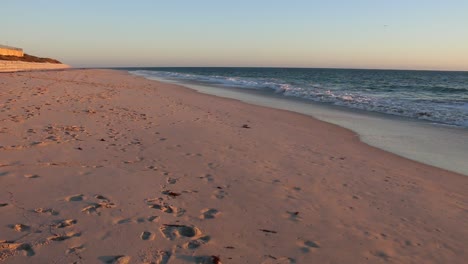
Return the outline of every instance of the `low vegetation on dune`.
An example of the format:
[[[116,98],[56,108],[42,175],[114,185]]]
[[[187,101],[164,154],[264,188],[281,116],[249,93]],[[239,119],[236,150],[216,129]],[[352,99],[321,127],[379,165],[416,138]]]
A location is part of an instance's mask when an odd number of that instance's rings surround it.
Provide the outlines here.
[[[31,62],[40,63],[50,63],[61,64],[61,62],[57,60],[49,58],[44,58],[33,56],[25,53],[23,57],[4,55],[0,55],[0,60],[15,61]]]

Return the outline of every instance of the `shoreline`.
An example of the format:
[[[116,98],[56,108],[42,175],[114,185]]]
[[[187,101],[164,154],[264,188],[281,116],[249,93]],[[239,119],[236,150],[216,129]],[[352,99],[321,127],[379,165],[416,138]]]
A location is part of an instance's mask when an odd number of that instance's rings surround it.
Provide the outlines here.
[[[463,247],[468,241],[466,188],[468,180],[465,176],[403,158],[364,143],[350,130],[297,113],[248,104],[237,100],[203,94],[182,86],[152,81],[120,71],[102,70],[72,70],[74,71],[26,72],[2,75],[0,80],[5,89],[0,92],[1,103],[0,192],[0,260],[8,263],[59,262],[176,263],[214,263],[214,256],[224,263],[307,263],[313,260],[319,263],[461,263],[468,257]]]
[[[466,162],[468,150],[468,128],[454,126],[399,116],[343,107],[321,103],[293,97],[286,97],[255,90],[217,86],[188,82],[141,76],[148,79],[183,86],[205,94],[234,99],[250,104],[289,111],[310,116],[316,119],[333,124],[352,131],[360,137],[362,142],[369,145],[405,158],[468,176],[468,166]]]

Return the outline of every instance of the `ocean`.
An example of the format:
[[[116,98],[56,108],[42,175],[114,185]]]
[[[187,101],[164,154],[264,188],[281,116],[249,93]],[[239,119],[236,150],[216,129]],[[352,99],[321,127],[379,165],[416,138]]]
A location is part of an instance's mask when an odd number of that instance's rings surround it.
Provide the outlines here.
[[[354,109],[412,118],[442,124],[468,128],[468,72],[429,71],[389,70],[329,69],[275,68],[185,68],[127,68],[131,73],[146,77],[224,87],[230,87],[251,90],[257,90],[282,96],[307,100]]]

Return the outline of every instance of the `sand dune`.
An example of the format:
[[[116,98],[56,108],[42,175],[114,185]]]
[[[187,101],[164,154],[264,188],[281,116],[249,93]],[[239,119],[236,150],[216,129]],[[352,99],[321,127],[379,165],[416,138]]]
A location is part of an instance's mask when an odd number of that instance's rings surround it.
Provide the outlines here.
[[[16,72],[20,71],[41,70],[50,70],[65,69],[71,67],[65,64],[47,63],[34,63],[30,62],[14,61],[10,61],[0,60],[0,72]]]
[[[106,70],[71,70],[73,71],[5,73],[0,76],[0,262],[11,263],[402,263],[464,263],[468,256],[468,218],[467,177],[407,160],[361,143],[356,135],[347,130],[294,113],[249,105],[236,101],[202,94],[177,86],[151,81],[122,72]]]

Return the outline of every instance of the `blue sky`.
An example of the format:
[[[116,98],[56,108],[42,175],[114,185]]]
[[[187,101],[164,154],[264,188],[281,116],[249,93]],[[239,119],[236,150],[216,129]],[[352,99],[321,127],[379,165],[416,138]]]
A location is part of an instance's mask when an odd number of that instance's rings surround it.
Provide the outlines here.
[[[299,0],[281,1],[239,0],[235,1],[209,0],[134,1],[88,0],[73,1],[53,0],[6,0],[1,3],[0,25],[2,25],[0,43],[24,48],[26,52],[34,55],[53,57],[75,66],[248,66],[370,68],[433,69],[468,70],[468,1],[456,0],[437,1],[381,0],[330,1]]]

